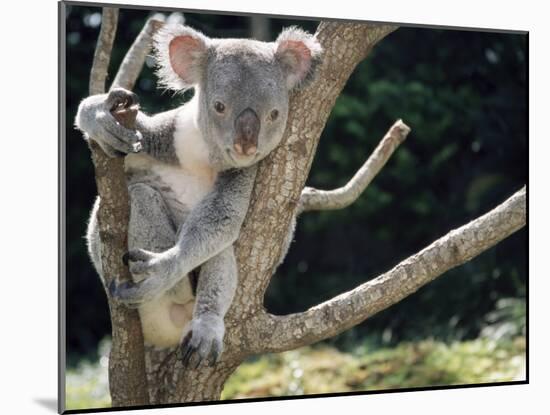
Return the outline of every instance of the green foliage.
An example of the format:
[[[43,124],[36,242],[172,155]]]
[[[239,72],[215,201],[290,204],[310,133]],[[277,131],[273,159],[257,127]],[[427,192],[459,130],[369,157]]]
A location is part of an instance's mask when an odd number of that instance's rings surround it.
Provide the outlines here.
[[[375,348],[368,340],[357,344],[348,354],[327,346],[308,347],[278,354],[272,354],[250,359],[237,368],[225,385],[221,399],[232,399],[362,391],[452,385],[479,384],[493,382],[502,382],[525,379],[525,337],[520,336],[511,338],[502,338],[498,341],[488,338],[482,338],[470,341],[446,343],[433,340],[425,340],[418,342],[404,342],[393,348]],[[107,382],[107,362],[104,354],[98,363],[83,362],[69,370],[67,378],[67,409],[73,409],[109,407],[110,403]],[[102,342],[103,350],[108,347],[109,342]]]
[[[448,344],[431,340],[416,342],[405,342],[394,348],[373,349],[367,344],[357,346],[352,353],[344,353],[327,346],[303,348],[293,351],[251,359],[240,366],[228,380],[222,393],[222,399],[228,399],[362,391],[449,385],[479,384],[493,382],[502,382],[524,379],[525,361],[525,337],[516,337],[504,340],[479,339]],[[82,362],[67,372],[67,409],[76,409],[108,407],[110,403],[107,379],[107,363],[105,358],[96,363]]]
[[[448,344],[431,340],[426,340],[416,343],[405,342],[394,348],[372,350],[368,347],[357,347],[354,353],[348,354],[326,346],[305,348],[276,355],[268,355],[241,365],[227,382],[222,395],[222,399],[234,399],[250,397],[261,397],[377,390],[434,386],[474,384],[509,381],[522,378],[525,362],[524,358],[525,342],[524,337],[519,337],[501,342],[484,339]]]
[[[503,339],[510,339],[519,336],[526,336],[526,303],[524,299],[509,298],[505,298],[497,301],[495,310],[487,314],[485,319],[487,323],[485,327],[481,330],[481,335],[496,341]]]

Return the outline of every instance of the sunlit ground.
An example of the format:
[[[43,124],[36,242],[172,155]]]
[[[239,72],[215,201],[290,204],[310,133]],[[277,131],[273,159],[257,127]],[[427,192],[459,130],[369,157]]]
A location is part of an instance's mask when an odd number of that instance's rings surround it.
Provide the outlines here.
[[[366,347],[359,347],[350,353],[344,353],[327,346],[309,347],[279,354],[269,355],[250,360],[239,367],[228,381],[222,394],[222,399],[298,395],[433,386],[512,381],[525,379],[525,337],[515,337],[514,339],[497,341],[484,339],[447,344],[429,340],[412,343],[402,343],[396,347],[370,350]],[[67,409],[99,408],[109,406],[110,400],[108,393],[107,374],[109,341],[103,341],[100,347],[100,359],[97,363],[81,362],[77,368],[70,369],[67,374]]]

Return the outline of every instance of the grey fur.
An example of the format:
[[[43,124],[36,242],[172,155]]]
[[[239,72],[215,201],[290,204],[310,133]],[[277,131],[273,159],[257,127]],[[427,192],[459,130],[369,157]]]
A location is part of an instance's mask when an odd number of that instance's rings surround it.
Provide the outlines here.
[[[126,161],[130,196],[129,252],[127,256],[133,282],[110,286],[112,296],[132,306],[138,306],[143,314],[146,306],[169,296],[182,305],[190,295],[187,275],[199,266],[200,271],[192,320],[182,334],[182,358],[185,364],[196,355],[197,365],[202,360],[215,361],[222,351],[224,330],[223,318],[232,301],[237,282],[237,272],[233,249],[247,210],[257,170],[256,164],[278,145],[285,129],[288,112],[289,90],[301,86],[311,78],[321,56],[321,47],[314,37],[296,28],[284,30],[276,42],[268,43],[245,39],[213,39],[185,26],[165,26],[154,41],[161,85],[177,90],[195,87],[195,95],[189,103],[177,109],[152,116],[138,112],[135,131],[124,128],[110,115],[110,109],[119,102],[138,102],[134,93],[118,88],[107,94],[88,97],[80,104],[75,123],[88,136],[94,138],[107,153],[113,156],[132,153],[144,153],[151,157],[141,164]],[[207,151],[207,164],[217,174],[212,190],[191,206],[181,195],[169,169],[186,169],[186,154],[183,145],[194,140],[205,144]],[[102,275],[96,201],[90,220],[87,236],[90,255],[98,273]],[[293,218],[282,252],[282,260],[292,239],[295,223]],[[240,145],[246,146],[244,154]]]
[[[248,168],[239,170],[234,169],[221,172],[215,184],[214,190],[205,197],[189,214],[178,233],[176,244],[168,250],[158,253],[143,249],[129,250],[129,266],[134,279],[142,282],[121,284],[116,291],[116,295],[119,300],[132,304],[152,300],[171,288],[185,275],[232,245],[237,238],[247,210],[256,173],[256,165]]]
[[[140,111],[136,119],[137,130],[141,132],[143,139],[142,138],[143,151],[160,161],[178,166],[179,161],[175,153],[173,138],[175,128],[174,125],[174,119],[178,109],[177,109],[149,117]]]
[[[276,43],[278,46],[276,53],[277,58],[283,63],[283,68],[287,78],[287,83],[290,88],[302,88],[306,86],[315,78],[316,72],[322,60],[322,50],[320,44],[316,41],[315,37],[310,36],[308,33],[297,27],[293,26],[283,30],[278,37]],[[309,65],[303,66],[303,72],[298,75],[294,74],[296,62],[295,56],[285,47],[285,42],[295,42],[297,41],[302,42],[310,52],[310,58]]]
[[[237,269],[232,245],[202,265],[198,283],[197,292],[201,292],[201,301],[196,301],[189,334],[183,339],[181,353],[183,360],[189,359],[195,350],[198,354],[198,361],[207,358],[212,365],[223,350],[223,339],[225,328],[223,317],[226,313],[232,301],[237,285]]]

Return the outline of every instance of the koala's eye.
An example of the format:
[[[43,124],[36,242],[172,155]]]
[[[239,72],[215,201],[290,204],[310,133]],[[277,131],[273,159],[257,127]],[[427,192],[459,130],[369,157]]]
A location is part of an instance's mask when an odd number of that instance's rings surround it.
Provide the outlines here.
[[[215,111],[219,113],[219,114],[223,114],[225,110],[225,105],[219,101],[217,101],[214,103],[214,107]]]
[[[271,111],[270,115],[271,121],[275,121],[278,117],[279,115],[279,111],[275,109]]]

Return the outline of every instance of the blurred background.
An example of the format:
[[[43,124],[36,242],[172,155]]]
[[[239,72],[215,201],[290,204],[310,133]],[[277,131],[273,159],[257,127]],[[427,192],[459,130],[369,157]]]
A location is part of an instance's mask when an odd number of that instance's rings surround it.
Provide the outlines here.
[[[392,123],[401,117],[413,131],[358,201],[342,211],[303,213],[288,255],[274,276],[266,296],[266,308],[277,315],[301,311],[375,277],[444,234],[495,207],[527,182],[527,36],[517,34],[402,27],[383,40],[354,72],[334,108],[322,136],[307,185],[327,190],[344,185],[370,154]],[[278,355],[257,357],[239,368],[224,390],[224,398],[330,392],[523,379],[526,323],[527,233],[525,228],[468,263],[449,272],[411,296],[343,334],[315,346]],[[86,253],[84,235],[88,217],[96,192],[92,162],[87,145],[72,125],[79,101],[88,95],[89,74],[101,19],[101,8],[68,5],[66,27],[67,81],[67,167],[66,210],[68,408],[95,407],[108,404],[106,377],[110,324],[106,295]],[[251,37],[272,42],[284,26],[297,25],[314,33],[319,21],[193,13],[184,13],[185,23],[212,37]],[[147,63],[135,88],[145,112],[156,113],[182,104],[190,94],[174,97],[157,89],[152,60]],[[110,80],[151,11],[122,9],[110,67]]]

